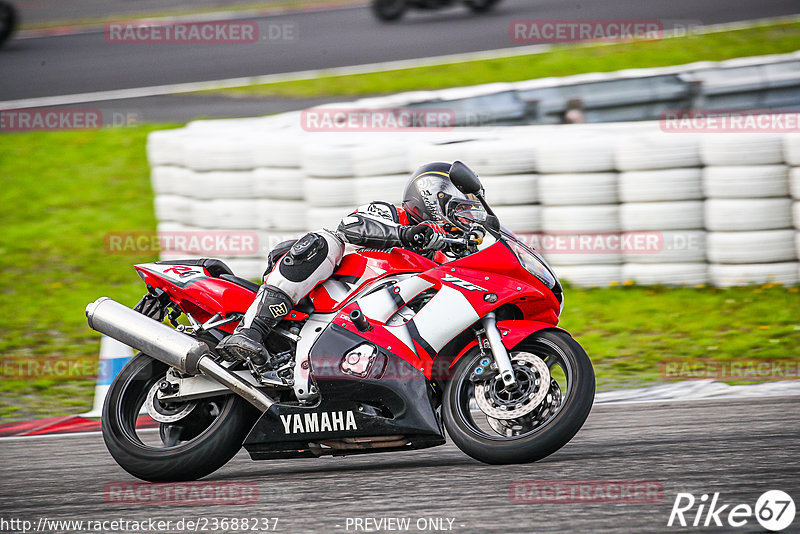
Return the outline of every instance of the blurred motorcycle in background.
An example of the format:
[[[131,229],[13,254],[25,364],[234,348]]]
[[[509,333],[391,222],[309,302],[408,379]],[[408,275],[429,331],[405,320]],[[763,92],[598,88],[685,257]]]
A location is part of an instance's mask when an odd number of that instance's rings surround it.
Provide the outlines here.
[[[476,13],[485,13],[492,9],[501,0],[372,0],[372,9],[377,18],[386,22],[395,21],[401,18],[407,9],[412,8],[427,10],[433,10],[448,7],[460,1],[464,3],[470,10]]]
[[[14,31],[17,23],[17,16],[16,11],[12,5],[6,2],[0,1],[0,45],[1,47]]]

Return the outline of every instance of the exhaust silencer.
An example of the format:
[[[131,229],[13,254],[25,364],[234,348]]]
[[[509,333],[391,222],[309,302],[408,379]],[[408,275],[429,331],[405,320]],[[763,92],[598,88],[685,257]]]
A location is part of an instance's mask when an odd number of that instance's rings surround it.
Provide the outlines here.
[[[187,374],[192,375],[202,373],[214,379],[244,398],[263,412],[275,403],[272,399],[243,379],[227,370],[209,357],[210,349],[206,344],[137,312],[107,297],[102,297],[86,307],[86,314],[90,328],[102,333]]]

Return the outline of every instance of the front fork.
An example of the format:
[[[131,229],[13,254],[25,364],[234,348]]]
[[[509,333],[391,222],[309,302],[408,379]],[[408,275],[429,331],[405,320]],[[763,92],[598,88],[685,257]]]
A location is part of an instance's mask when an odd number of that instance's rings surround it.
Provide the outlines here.
[[[508,353],[502,341],[502,335],[499,330],[496,323],[496,316],[494,312],[491,312],[481,319],[482,325],[496,364],[500,373],[501,378],[506,386],[513,387],[516,383],[515,377],[511,361]]]

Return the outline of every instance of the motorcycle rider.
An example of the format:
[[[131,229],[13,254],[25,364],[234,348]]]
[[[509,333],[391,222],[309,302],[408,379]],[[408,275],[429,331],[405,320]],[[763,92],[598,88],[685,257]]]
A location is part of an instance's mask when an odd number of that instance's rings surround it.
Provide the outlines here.
[[[345,242],[366,247],[385,249],[396,247],[410,248],[431,253],[441,250],[446,246],[444,231],[461,228],[457,215],[460,210],[472,211],[484,209],[474,196],[461,193],[450,180],[451,163],[433,162],[422,166],[414,172],[404,191],[402,207],[398,208],[390,203],[377,201],[361,207],[341,220],[336,231],[326,230],[307,234],[296,241],[265,276],[264,282],[236,330],[217,345],[217,351],[230,359],[250,360],[259,367],[270,362],[270,355],[265,346],[265,340],[274,327],[287,315],[294,306],[317,286],[331,276],[344,255]]]

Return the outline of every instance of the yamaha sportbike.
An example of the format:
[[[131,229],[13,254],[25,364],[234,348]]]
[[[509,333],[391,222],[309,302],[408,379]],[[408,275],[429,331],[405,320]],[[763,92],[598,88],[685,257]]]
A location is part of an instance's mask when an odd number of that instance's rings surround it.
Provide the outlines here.
[[[434,10],[448,7],[456,3],[459,0],[372,0],[372,10],[376,17],[383,21],[389,22],[400,19],[409,8],[413,8],[425,10]],[[461,0],[470,10],[476,13],[485,13],[492,9],[501,0]]]
[[[105,297],[87,306],[89,326],[140,351],[115,378],[106,397],[102,419],[103,438],[116,461],[133,476],[152,481],[194,480],[221,468],[243,445],[253,460],[263,460],[415,450],[445,444],[445,430],[462,452],[490,464],[526,463],[542,459],[564,446],[584,424],[593,403],[595,380],[591,362],[581,346],[557,325],[563,305],[562,286],[542,257],[499,223],[484,199],[478,177],[466,168],[453,166],[450,179],[463,192],[477,195],[484,208],[458,214],[467,229],[455,230],[447,237],[449,261],[439,262],[407,249],[359,249],[346,255],[333,275],[297,304],[266,340],[272,359],[261,367],[250,361],[227,361],[213,350],[219,341],[234,330],[256,295],[259,285],[235,276],[222,261],[214,259],[163,261],[134,266],[148,290],[134,310]]]

